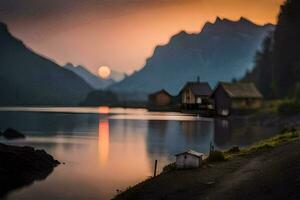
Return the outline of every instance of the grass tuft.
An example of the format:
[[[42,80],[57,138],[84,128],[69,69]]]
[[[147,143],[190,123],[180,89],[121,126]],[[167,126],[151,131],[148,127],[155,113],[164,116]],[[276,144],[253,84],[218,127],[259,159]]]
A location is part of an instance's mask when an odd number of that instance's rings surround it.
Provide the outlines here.
[[[175,163],[171,163],[167,165],[164,167],[163,168],[163,173],[165,173],[171,171],[176,170],[176,163],[174,162]]]
[[[265,150],[276,147],[276,146],[289,142],[295,141],[300,139],[300,132],[293,129],[292,132],[288,132],[282,133],[282,132],[278,135],[270,138],[268,139],[262,140],[248,147],[244,148],[241,149],[239,153],[233,152],[229,150],[225,152],[225,156],[233,156],[233,154],[237,154],[238,155],[251,153],[263,150]]]
[[[226,161],[226,159],[225,154],[221,151],[219,151],[215,150],[217,151],[212,151],[207,158],[206,161],[211,162],[219,162]]]

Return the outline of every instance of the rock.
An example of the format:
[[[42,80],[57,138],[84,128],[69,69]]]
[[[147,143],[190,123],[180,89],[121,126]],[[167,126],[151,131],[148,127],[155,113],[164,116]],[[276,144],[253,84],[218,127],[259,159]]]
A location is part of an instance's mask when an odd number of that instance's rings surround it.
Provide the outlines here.
[[[5,130],[3,134],[2,132],[2,136],[6,139],[10,140],[17,139],[21,139],[25,138],[25,135],[14,129],[10,128],[9,127],[6,131]]]
[[[1,144],[0,145],[0,199],[6,195],[10,191],[17,188],[30,184],[36,180],[43,180],[53,171],[54,167],[59,166],[60,162],[54,159],[51,155],[47,154],[44,150],[37,150],[31,147],[19,147]]]

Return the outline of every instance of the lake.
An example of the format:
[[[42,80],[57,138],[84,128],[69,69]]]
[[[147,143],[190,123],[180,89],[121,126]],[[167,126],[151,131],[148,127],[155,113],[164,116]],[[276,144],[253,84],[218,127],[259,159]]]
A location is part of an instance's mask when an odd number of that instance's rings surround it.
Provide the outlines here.
[[[156,112],[149,112],[144,109],[131,109],[100,107],[90,108],[13,108],[0,108],[0,130],[3,131],[9,127],[16,129],[26,134],[27,138],[23,140],[8,141],[0,139],[2,143],[24,146],[32,146],[36,148],[44,149],[58,160],[65,163],[59,166],[44,180],[36,181],[31,185],[13,191],[7,196],[7,200],[26,199],[32,200],[37,199],[61,199],[65,200],[90,199],[109,199],[117,194],[116,190],[123,190],[153,175],[154,163],[157,159],[159,172],[167,164],[175,161],[174,155],[188,149],[193,149],[207,154],[211,142],[219,149],[225,149],[236,145],[241,146],[246,146],[258,140],[269,137],[275,133],[278,127],[272,127],[262,126],[258,123],[239,121],[230,121],[223,119],[211,119],[178,113]]]

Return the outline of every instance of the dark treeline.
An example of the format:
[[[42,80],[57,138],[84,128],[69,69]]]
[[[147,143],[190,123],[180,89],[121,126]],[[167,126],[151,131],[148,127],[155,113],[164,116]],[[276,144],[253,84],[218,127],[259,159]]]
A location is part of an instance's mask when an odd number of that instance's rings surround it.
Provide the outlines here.
[[[80,103],[80,106],[102,106],[121,107],[142,108],[146,107],[147,103],[147,99],[141,98],[141,96],[145,96],[145,94],[131,93],[117,93],[107,90],[96,90],[89,93],[84,101]]]
[[[245,76],[241,81],[254,81],[265,97],[270,99],[275,98],[297,98],[300,94],[300,0],[287,0],[281,8],[281,11],[278,19],[278,23],[274,32],[269,34],[269,36],[264,40],[261,51],[257,52],[256,57],[256,63],[254,69]]]
[[[100,90],[96,90],[89,93],[84,102],[81,103],[82,106],[97,106],[102,105],[111,106],[115,105],[119,103],[119,100],[117,95],[110,91]]]

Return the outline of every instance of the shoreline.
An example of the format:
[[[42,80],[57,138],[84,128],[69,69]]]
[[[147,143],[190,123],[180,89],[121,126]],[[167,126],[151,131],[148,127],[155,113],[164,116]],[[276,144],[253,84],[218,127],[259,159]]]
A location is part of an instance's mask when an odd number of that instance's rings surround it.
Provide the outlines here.
[[[204,164],[201,168],[189,170],[173,170],[166,172],[142,182],[117,195],[114,199],[131,200],[135,199],[144,200],[158,200],[163,199],[167,200],[192,199],[250,199],[300,199],[300,193],[298,190],[300,183],[300,161],[300,131],[296,133],[285,133],[259,142],[247,148],[241,149],[240,153],[235,153],[223,152],[229,160],[221,162],[211,162]]]

